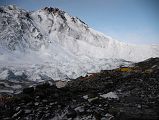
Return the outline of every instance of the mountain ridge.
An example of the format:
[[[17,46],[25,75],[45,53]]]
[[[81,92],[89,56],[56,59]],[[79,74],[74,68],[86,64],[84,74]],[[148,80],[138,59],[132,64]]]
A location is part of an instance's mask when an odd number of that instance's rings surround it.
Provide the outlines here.
[[[0,31],[0,60],[1,68],[0,72],[3,72],[2,68],[6,67],[7,69],[11,69],[14,73],[22,71],[29,76],[28,79],[35,80],[41,80],[41,73],[55,79],[76,78],[80,76],[83,76],[90,72],[97,72],[101,70],[108,69],[112,69],[120,66],[121,65],[129,65],[131,60],[132,62],[140,61],[152,57],[159,57],[159,45],[153,45],[151,46],[147,45],[143,46],[131,45],[123,43],[113,39],[112,38],[94,30],[78,18],[71,16],[66,12],[57,8],[46,7],[42,9],[35,11],[27,11],[19,8],[13,5],[2,7],[0,9]]]

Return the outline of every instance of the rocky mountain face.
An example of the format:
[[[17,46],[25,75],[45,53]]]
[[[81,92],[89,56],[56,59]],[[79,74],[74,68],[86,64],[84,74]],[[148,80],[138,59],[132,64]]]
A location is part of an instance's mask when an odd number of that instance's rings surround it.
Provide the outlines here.
[[[19,8],[13,5],[0,7],[0,79],[4,80],[8,79],[13,81],[19,79],[19,77],[24,77],[28,80],[39,81],[51,79],[56,80],[61,80],[74,79],[80,76],[84,76],[88,73],[93,73],[98,72],[101,70],[109,69],[113,69],[118,67],[122,65],[129,65],[131,60],[134,62],[143,60],[152,57],[159,57],[159,45],[142,45],[142,46],[126,44],[113,39],[110,37],[96,31],[92,29],[86,24],[78,18],[70,16],[69,14],[57,8],[50,8],[46,7],[42,9],[35,11],[27,11]]]
[[[76,120],[159,120],[159,58],[154,58],[141,62],[137,63],[132,67],[123,67],[112,70],[104,70],[98,73],[95,73],[89,76],[84,77],[80,77],[76,79],[69,81],[66,85],[61,88],[56,87],[55,83],[50,84],[48,83],[42,84],[35,87],[25,88],[22,93],[12,96],[0,96],[0,119],[3,120],[17,119],[30,120],[46,120],[50,119],[55,120],[69,120],[67,119]]]

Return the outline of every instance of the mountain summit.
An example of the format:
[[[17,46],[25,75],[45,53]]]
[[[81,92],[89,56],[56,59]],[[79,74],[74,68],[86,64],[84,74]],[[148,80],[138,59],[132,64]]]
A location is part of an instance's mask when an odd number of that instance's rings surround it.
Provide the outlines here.
[[[56,80],[60,79],[75,78],[88,73],[93,72],[97,72],[103,69],[110,69],[129,64],[130,63],[126,61],[131,61],[135,62],[144,60],[151,57],[159,57],[159,45],[134,45],[123,43],[113,39],[112,38],[94,30],[78,18],[70,16],[68,13],[61,10],[57,8],[46,7],[42,9],[35,11],[27,11],[19,8],[13,5],[0,7],[0,63],[1,65],[0,74],[3,74],[4,70],[8,70],[13,72],[15,76],[24,74],[27,75],[27,79],[36,80],[42,80],[42,78],[50,78]]]

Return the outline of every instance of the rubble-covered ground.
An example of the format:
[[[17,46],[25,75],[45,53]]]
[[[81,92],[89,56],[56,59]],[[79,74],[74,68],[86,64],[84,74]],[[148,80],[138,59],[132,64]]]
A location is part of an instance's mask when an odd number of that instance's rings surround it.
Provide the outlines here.
[[[100,73],[93,73],[89,76],[83,77],[78,78],[67,83],[67,85],[61,88],[57,88],[54,84],[50,85],[49,83],[42,84],[35,87],[25,88],[22,93],[12,96],[1,96],[0,101],[0,119],[3,120],[53,120],[135,120],[159,120],[159,58],[152,58],[145,61],[135,64],[131,67],[117,68],[119,69],[101,71]]]

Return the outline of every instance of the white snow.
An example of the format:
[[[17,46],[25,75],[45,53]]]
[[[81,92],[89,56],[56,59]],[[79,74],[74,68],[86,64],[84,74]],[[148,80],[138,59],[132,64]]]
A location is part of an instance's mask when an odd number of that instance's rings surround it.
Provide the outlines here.
[[[89,98],[88,95],[84,95],[83,97],[84,99],[88,99]]]
[[[9,75],[9,71],[8,70],[4,70],[4,72],[3,70],[1,74],[0,72],[0,79],[3,79],[1,80],[6,79],[7,79]]]
[[[122,64],[123,65],[129,65],[130,63],[123,60],[126,60],[135,62],[144,60],[151,57],[159,57],[159,45],[146,45],[140,46],[136,45],[132,45],[120,42],[112,38],[94,30],[77,18],[76,17],[72,17],[67,13],[60,10],[57,13],[51,12],[45,9],[41,9],[36,11],[29,12],[14,6],[5,7],[0,7],[6,12],[0,13],[0,73],[0,77],[5,80],[7,73],[3,72],[5,67],[10,70],[16,75],[19,75],[23,73],[27,76],[29,80],[39,81],[43,81],[44,76],[56,80],[67,80],[70,78],[76,78],[80,76],[85,76],[87,73],[98,72],[105,69],[113,69],[118,67]],[[27,13],[29,16],[28,18]]]
[[[119,98],[115,92],[108,92],[110,93],[100,95],[100,97],[113,99],[119,99]]]
[[[15,93],[13,92],[15,91],[11,90],[0,89],[0,93]]]

